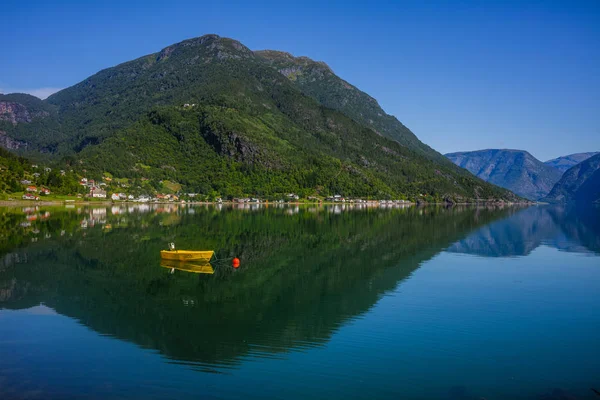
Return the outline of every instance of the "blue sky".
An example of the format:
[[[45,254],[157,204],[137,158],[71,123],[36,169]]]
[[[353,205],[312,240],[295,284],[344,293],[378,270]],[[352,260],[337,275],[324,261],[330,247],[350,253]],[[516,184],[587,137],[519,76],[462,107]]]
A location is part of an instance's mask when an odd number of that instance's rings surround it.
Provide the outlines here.
[[[271,2],[201,1],[23,1],[3,0],[0,16],[0,33],[3,39],[0,66],[0,92],[25,91],[41,95],[72,85],[101,69],[150,53],[187,38],[213,33],[237,39],[252,49],[277,49],[327,62],[338,75],[376,98],[387,112],[396,116],[422,140],[442,153],[487,148],[514,148],[527,150],[542,160],[576,152],[600,150],[600,1],[388,1]]]

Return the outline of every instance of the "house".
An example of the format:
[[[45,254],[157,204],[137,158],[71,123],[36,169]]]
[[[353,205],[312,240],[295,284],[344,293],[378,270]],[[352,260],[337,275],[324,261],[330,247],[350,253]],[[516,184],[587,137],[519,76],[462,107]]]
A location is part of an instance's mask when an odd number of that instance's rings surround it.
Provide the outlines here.
[[[24,180],[26,179],[22,180],[19,182],[23,185],[30,185],[32,182],[29,180]]]
[[[297,194],[291,193],[286,196],[291,200],[293,199],[294,200],[298,200],[299,198],[299,196]]]
[[[127,198],[129,200],[134,200],[134,196],[132,195],[128,195]]]
[[[119,199],[122,200],[127,200],[127,195],[123,193],[118,193]]]
[[[113,201],[117,201],[120,200],[119,194],[115,193],[114,192],[111,196],[111,198]]]
[[[34,173],[33,172],[33,176],[36,178],[38,178],[40,175],[40,173],[36,173],[38,172]]]
[[[93,187],[90,191],[90,196],[94,198],[106,198],[106,191],[103,190],[99,188]]]
[[[84,177],[83,179],[82,177],[79,183],[82,186],[87,186],[88,181],[87,178]]]
[[[28,186],[26,189],[27,192],[37,192],[37,190],[36,186]]]
[[[40,199],[36,196],[32,194],[24,194],[22,197],[23,200],[38,200]]]
[[[49,189],[45,188],[42,188],[40,191],[41,194],[45,195],[49,195],[51,193]]]
[[[46,172],[51,172],[51,168],[47,167],[45,167],[44,170]]]

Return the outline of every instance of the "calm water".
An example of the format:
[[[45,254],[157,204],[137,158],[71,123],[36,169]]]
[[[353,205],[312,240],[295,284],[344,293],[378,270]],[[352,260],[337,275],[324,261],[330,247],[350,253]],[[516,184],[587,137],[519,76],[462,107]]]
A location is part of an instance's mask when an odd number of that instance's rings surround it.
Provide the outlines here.
[[[234,209],[225,207],[135,206],[88,208],[0,208],[0,399],[231,399],[248,398],[317,399],[379,398],[400,399],[596,399],[592,387],[600,391],[600,210],[578,211],[547,207],[491,209],[459,208],[354,209],[301,207]],[[160,267],[159,251],[172,241],[181,249],[215,249],[222,262],[214,262],[214,274],[197,274]],[[241,267],[235,271],[228,262],[234,256],[241,258]]]

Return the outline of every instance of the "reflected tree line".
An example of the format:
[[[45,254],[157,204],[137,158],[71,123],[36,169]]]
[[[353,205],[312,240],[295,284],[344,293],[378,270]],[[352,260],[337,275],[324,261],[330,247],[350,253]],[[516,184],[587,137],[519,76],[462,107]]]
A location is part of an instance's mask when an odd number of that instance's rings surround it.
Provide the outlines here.
[[[591,251],[597,251],[597,239],[588,239],[593,226],[564,223],[563,211],[542,211],[538,209],[452,207],[409,208],[388,210],[370,209],[336,211],[331,208],[261,208],[248,212],[227,208],[167,205],[148,209],[131,208],[7,209],[0,212],[0,229],[3,236],[0,251],[0,308],[21,309],[43,304],[99,332],[160,351],[167,358],[193,362],[207,370],[234,365],[255,346],[274,354],[324,343],[340,325],[366,312],[387,292],[393,289],[424,262],[446,249],[487,255],[530,251],[528,247],[505,244],[484,246],[487,236],[495,236],[495,243],[533,240],[526,233],[548,232],[560,225],[561,232]],[[181,249],[215,250],[219,260],[214,262],[214,275],[199,275],[177,271],[173,274],[160,266],[159,251],[172,241]],[[536,228],[513,226],[538,218],[538,212],[543,212],[544,222],[537,222]],[[233,269],[228,262],[235,256],[241,259],[241,268]]]

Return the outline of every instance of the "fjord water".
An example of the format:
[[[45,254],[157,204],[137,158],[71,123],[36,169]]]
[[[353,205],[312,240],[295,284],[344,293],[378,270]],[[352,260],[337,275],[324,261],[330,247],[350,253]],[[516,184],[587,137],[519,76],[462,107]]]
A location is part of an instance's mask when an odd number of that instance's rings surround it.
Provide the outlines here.
[[[258,207],[238,209],[227,207],[164,205],[118,205],[74,208],[33,207],[0,209],[0,399],[129,399],[266,398],[521,399],[597,398],[591,388],[600,389],[600,211],[547,207],[513,208],[422,208],[360,209],[348,207]],[[181,249],[214,249],[221,261],[214,263],[214,274],[197,274],[160,267],[159,251],[172,241]],[[242,260],[237,271],[228,262],[235,255]]]

